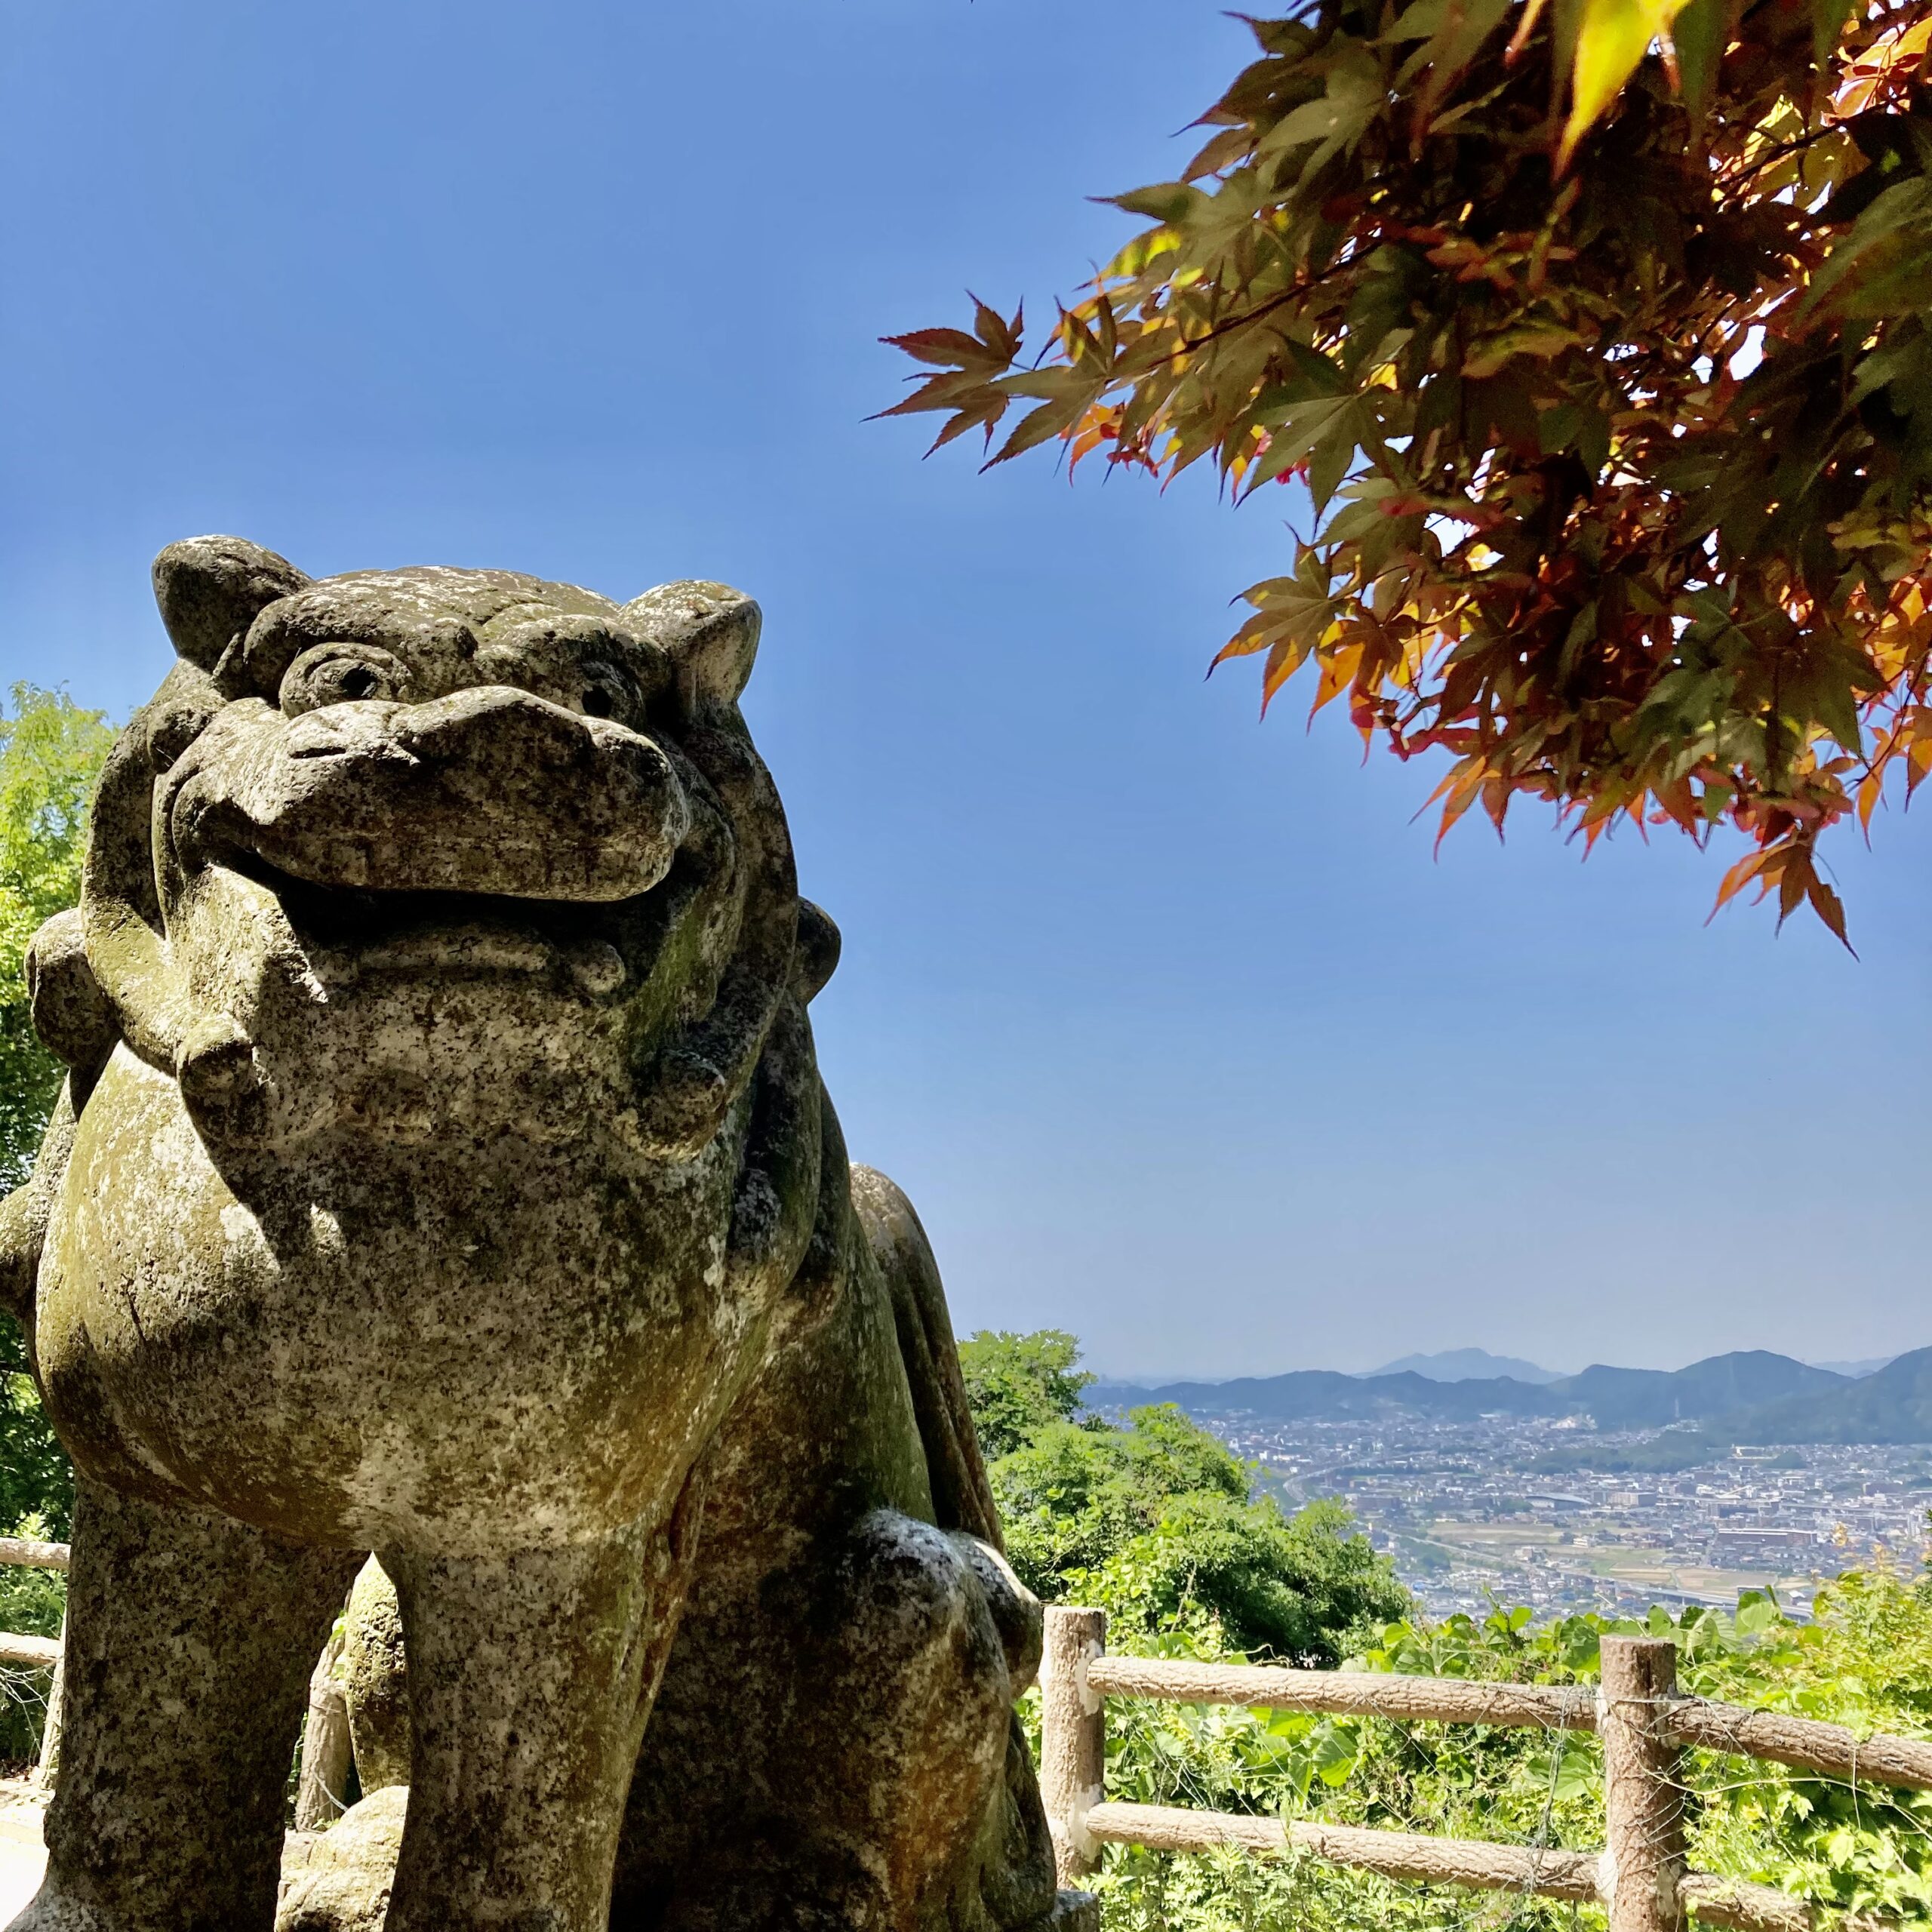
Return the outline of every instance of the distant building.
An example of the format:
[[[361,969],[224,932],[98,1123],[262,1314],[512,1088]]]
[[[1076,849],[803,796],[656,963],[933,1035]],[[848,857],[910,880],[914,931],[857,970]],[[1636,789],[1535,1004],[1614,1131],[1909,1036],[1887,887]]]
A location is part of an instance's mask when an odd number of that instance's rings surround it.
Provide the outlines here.
[[[1820,1540],[1816,1531],[1797,1528],[1755,1526],[1718,1527],[1712,1534],[1713,1552],[1725,1555],[1771,1555],[1816,1549]]]

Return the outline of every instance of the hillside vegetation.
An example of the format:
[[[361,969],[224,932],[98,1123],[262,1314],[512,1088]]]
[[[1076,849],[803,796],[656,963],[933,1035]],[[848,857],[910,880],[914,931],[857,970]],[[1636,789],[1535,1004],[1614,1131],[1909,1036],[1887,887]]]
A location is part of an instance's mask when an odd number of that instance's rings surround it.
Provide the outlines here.
[[[1171,1406],[1141,1406],[1116,1428],[1081,1411],[1081,1396],[1091,1377],[1075,1370],[1077,1343],[1060,1331],[1029,1335],[982,1332],[961,1345],[962,1363],[1014,1568],[1042,1599],[1103,1605],[1121,1630],[1152,1636],[1201,1613],[1243,1654],[1331,1666],[1410,1603],[1387,1558],[1376,1554],[1339,1503],[1321,1502],[1288,1517],[1270,1497],[1254,1496],[1251,1472],[1214,1436]]]
[[[1601,1844],[1601,1750],[1595,1737],[1118,1700],[1108,1708],[1107,1795],[1114,1798],[1583,1850]],[[1537,1625],[1523,1607],[1429,1623],[1405,1606],[1378,1623],[1337,1614],[1327,1650],[1357,1669],[1558,1684],[1592,1684],[1606,1633],[1668,1635],[1679,1647],[1681,1684],[1694,1694],[1844,1723],[1860,1732],[1932,1737],[1932,1580],[1885,1565],[1826,1585],[1809,1623],[1792,1620],[1769,1594],[1746,1592],[1733,1614],[1703,1608],[1619,1621],[1587,1614]],[[1242,1605],[1212,1567],[1149,1562],[1145,1532],[1121,1536],[1094,1565],[1041,1571],[1035,1552],[1076,1546],[1091,1511],[1091,1491],[1075,1482],[1020,1479],[1056,1467],[1071,1436],[1115,1443],[1092,1460],[1140,1456],[1137,1509],[1177,1539],[1189,1519],[1187,1507],[1163,1509],[1146,1485],[1171,1468],[1192,1484],[1212,1461],[1201,1451],[1170,1462],[1149,1444],[1195,1441],[1191,1424],[1134,1390],[1141,1404],[1124,1432],[1059,1417],[993,1463],[1018,1558],[1048,1595],[1107,1607],[1111,1648],[1146,1655],[1252,1660],[1259,1656]],[[1694,1752],[1687,1760],[1692,1863],[1701,1869],[1778,1886],[1821,1903],[1916,1921],[1932,1912],[1932,1795],[1844,1784],[1751,1761]],[[1392,1883],[1298,1859],[1266,1864],[1235,1851],[1185,1857],[1112,1847],[1098,1878],[1109,1931],[1331,1932],[1505,1924],[1537,1932],[1603,1923],[1600,1911]],[[1655,1410],[1660,1387],[1716,1403],[1783,1383],[1838,1395],[1839,1378],[1773,1355],[1721,1357],[1676,1377],[1598,1369],[1589,1386]],[[1339,1503],[1324,1503],[1300,1517],[1324,1562],[1359,1544]],[[1232,1391],[1420,1380],[1307,1377],[1198,1389],[1232,1407]],[[1020,1361],[1038,1338],[983,1336],[964,1345],[968,1359]],[[1078,1383],[1072,1337],[1056,1337],[1057,1373]],[[1235,1506],[1226,1452],[1216,1493]],[[1158,1591],[1135,1587],[1140,1577],[1158,1574]]]
[[[1115,1799],[1349,1823],[1469,1838],[1593,1850],[1602,1844],[1601,1749],[1593,1737],[1121,1702],[1109,1706],[1106,1791]],[[1922,1582],[1884,1571],[1846,1576],[1821,1594],[1814,1621],[1793,1623],[1769,1597],[1747,1593],[1733,1614],[1704,1609],[1619,1622],[1586,1614],[1535,1626],[1527,1609],[1500,1606],[1486,1617],[1392,1622],[1349,1663],[1369,1670],[1563,1684],[1593,1684],[1605,1633],[1669,1635],[1679,1644],[1681,1684],[1697,1695],[1850,1724],[1863,1732],[1932,1737],[1932,1597]],[[1747,1760],[1693,1752],[1687,1768],[1691,1863],[1697,1867],[1777,1886],[1817,1902],[1921,1921],[1932,1909],[1932,1795],[1846,1785]],[[1155,1925],[1191,1932],[1278,1927],[1315,1932],[1503,1924],[1556,1932],[1579,1922],[1568,1906],[1399,1884],[1303,1860],[1269,1866],[1231,1853],[1185,1858],[1110,1847],[1100,1880],[1110,1929]],[[1115,1646],[1144,1654],[1220,1659],[1237,1654],[1217,1620],[1196,1606],[1155,1636],[1121,1635]],[[1583,1908],[1581,1922],[1601,1925],[1601,1912]]]

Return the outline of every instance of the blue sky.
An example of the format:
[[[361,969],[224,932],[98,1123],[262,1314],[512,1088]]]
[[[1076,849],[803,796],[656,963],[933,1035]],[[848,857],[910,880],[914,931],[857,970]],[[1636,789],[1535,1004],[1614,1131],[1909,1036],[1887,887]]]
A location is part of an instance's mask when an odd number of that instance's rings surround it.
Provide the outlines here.
[[[959,1327],[1065,1325],[1105,1370],[1161,1375],[1370,1366],[1406,1351],[1475,1343],[1573,1367],[1592,1358],[1667,1366],[1736,1346],[1848,1358],[1932,1343],[1925,1281],[1927,815],[1881,819],[1874,852],[1837,841],[1860,962],[1814,928],[1737,909],[1703,923],[1724,858],[1625,837],[1585,864],[1527,811],[1505,847],[1472,825],[1432,857],[1426,773],[1376,758],[1292,690],[1263,724],[1246,666],[1202,678],[1238,587],[1280,567],[1289,493],[1232,512],[1207,487],[1063,479],[1044,458],[981,478],[961,448],[922,463],[920,424],[868,423],[903,373],[880,334],[960,318],[964,287],[1041,316],[1125,231],[1088,197],[1172,174],[1190,120],[1244,57],[1242,30],[1201,0],[826,0],[820,5],[293,0],[164,8],[11,5],[0,53],[0,678],[55,682],[123,717],[166,666],[146,570],[163,543],[210,530],[251,536],[315,571],[426,561],[521,568],[626,596],[672,577],[724,577],[764,603],[765,648],[746,706],[789,802],[805,888],[842,925],[845,963],[816,1009],[822,1058],[853,1149],[909,1186],[937,1245]]]

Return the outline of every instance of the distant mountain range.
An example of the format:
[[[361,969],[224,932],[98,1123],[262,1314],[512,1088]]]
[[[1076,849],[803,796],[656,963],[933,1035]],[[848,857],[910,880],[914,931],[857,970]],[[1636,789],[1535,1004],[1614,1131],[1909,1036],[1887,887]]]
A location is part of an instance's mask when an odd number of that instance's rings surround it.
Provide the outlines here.
[[[1086,1392],[1090,1406],[1106,1411],[1171,1401],[1191,1412],[1278,1422],[1362,1420],[1402,1413],[1447,1420],[1472,1420],[1487,1414],[1589,1419],[1600,1432],[1629,1431],[1690,1423],[1713,1443],[1932,1443],[1932,1347],[1897,1357],[1875,1373],[1856,1378],[1762,1350],[1716,1355],[1675,1372],[1592,1365],[1577,1375],[1534,1383],[1516,1376],[1484,1376],[1448,1380],[1399,1364],[1368,1377],[1315,1370],[1214,1383],[1185,1382],[1149,1387],[1103,1381]]]
[[[1410,1355],[1369,1373],[1374,1377],[1413,1372],[1431,1380],[1448,1383],[1474,1380],[1506,1378],[1533,1385],[1552,1383],[1564,1379],[1561,1372],[1548,1370],[1521,1358],[1496,1355],[1481,1348],[1465,1348],[1425,1355]]]

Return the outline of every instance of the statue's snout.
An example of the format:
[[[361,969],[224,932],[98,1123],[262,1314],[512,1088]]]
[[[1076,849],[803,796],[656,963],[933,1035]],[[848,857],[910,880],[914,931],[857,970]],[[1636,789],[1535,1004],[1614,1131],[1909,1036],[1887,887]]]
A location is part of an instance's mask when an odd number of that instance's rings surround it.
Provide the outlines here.
[[[309,884],[380,891],[452,892],[560,901],[613,901],[645,893],[663,879],[690,826],[690,804],[669,758],[652,740],[611,718],[586,716],[513,687],[487,685],[411,705],[380,700],[331,703],[288,720],[264,710],[237,721],[230,742],[214,746],[176,802],[176,843],[189,860],[247,852]]]

